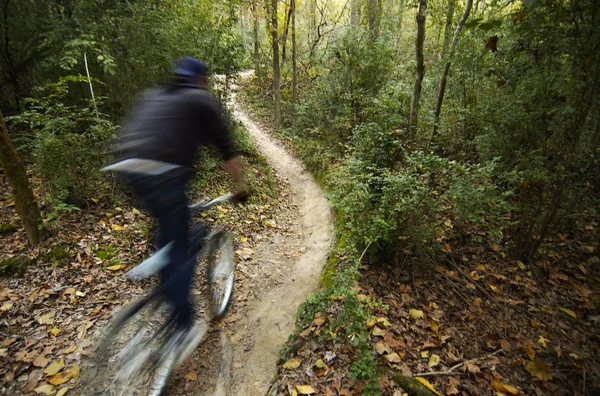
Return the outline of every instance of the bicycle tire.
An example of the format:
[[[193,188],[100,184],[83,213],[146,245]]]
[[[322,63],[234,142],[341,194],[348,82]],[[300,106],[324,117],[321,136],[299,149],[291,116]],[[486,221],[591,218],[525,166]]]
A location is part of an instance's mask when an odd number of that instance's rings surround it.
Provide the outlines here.
[[[93,366],[88,373],[89,376],[87,394],[94,395],[145,395],[144,389],[151,389],[150,385],[155,381],[155,372],[163,364],[152,357],[158,355],[166,340],[173,325],[169,314],[170,310],[159,296],[161,292],[157,289],[146,296],[142,297],[126,306],[121,311],[108,327],[97,348]]]
[[[212,321],[220,320],[226,314],[231,302],[231,298],[233,293],[235,263],[234,262],[234,250],[233,239],[225,231],[220,231],[207,242],[205,253],[207,282],[208,294],[207,298]]]

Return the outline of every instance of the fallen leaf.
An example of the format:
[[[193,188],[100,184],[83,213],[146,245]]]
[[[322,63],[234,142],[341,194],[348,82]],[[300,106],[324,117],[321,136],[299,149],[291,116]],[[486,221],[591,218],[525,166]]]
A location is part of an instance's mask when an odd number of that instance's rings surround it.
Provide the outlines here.
[[[55,395],[56,396],[62,396],[66,394],[69,389],[68,387],[64,387],[60,389]]]
[[[73,345],[72,345],[64,350],[63,351],[64,354],[70,354],[76,351],[77,347],[74,343]]]
[[[474,281],[478,281],[480,278],[479,274],[475,271],[471,271],[470,276]]]
[[[386,344],[382,341],[380,341],[375,344],[375,349],[378,354],[383,355],[387,353],[391,353],[392,351],[392,349]]]
[[[547,339],[541,335],[540,336],[538,342],[540,344],[544,347],[548,346],[547,345],[547,341],[548,343],[549,339]]]
[[[248,240],[248,238],[247,237],[242,235],[241,237],[240,235],[240,240],[242,243],[246,243]]]
[[[531,343],[531,341],[530,340],[526,347],[526,352],[530,360],[534,360],[536,353]]]
[[[424,317],[424,314],[422,310],[410,309],[409,311],[409,315],[415,320],[420,319]]]
[[[375,336],[385,336],[386,332],[386,330],[379,328],[381,327],[376,326],[374,328],[373,326],[372,335]]]
[[[79,378],[80,372],[80,366],[76,364],[72,366],[71,366],[67,372],[64,374],[71,378],[75,379]]]
[[[325,366],[325,364],[323,360],[322,359],[318,359],[315,363],[315,366],[318,368],[324,368]]]
[[[521,261],[517,260],[517,265],[521,270],[525,270],[526,268],[526,267]]]
[[[492,383],[491,384],[492,386],[496,391],[504,393],[517,394],[519,393],[518,389],[510,385],[506,384],[503,383],[495,379],[492,379]]]
[[[426,388],[438,396],[442,396],[441,395],[425,378],[421,377],[416,377],[415,380],[416,380],[420,383]]]
[[[576,313],[569,309],[560,307],[559,310],[576,319],[577,317]]]
[[[302,361],[302,359],[298,358],[291,358],[284,363],[283,366],[284,369],[293,369],[297,368],[301,365]]]
[[[184,378],[187,380],[185,381],[197,381],[197,372],[195,368],[193,366],[186,374]]]
[[[35,358],[33,362],[32,362],[34,366],[42,368],[47,366],[49,361],[45,356],[41,355],[39,355],[39,356]]]
[[[552,380],[552,373],[550,368],[543,362],[538,358],[536,358],[535,361],[529,362],[526,366],[526,368],[529,373],[543,381]]]
[[[390,327],[391,325],[391,323],[384,317],[379,317],[376,319],[377,323],[381,324],[385,327]]]
[[[36,321],[37,320],[39,324],[53,324],[54,322],[55,311],[50,311],[40,316],[36,317]]]
[[[438,365],[439,365],[441,360],[439,356],[435,354],[432,354],[429,358],[428,364],[430,368],[434,367]]]
[[[116,264],[118,265],[113,265],[106,268],[111,271],[115,271],[122,270],[126,266],[122,264]]]
[[[319,327],[320,326],[324,324],[327,320],[328,319],[324,316],[319,316],[315,317],[311,324],[311,326]]]
[[[63,367],[64,369],[64,359],[61,358],[61,359],[53,361],[49,366],[45,368],[43,372],[48,376],[52,376],[59,372]]]
[[[464,371],[465,371],[472,374],[477,374],[481,372],[480,368],[476,365],[471,363],[465,363],[464,367]]]
[[[310,385],[297,385],[296,388],[299,394],[303,394],[305,395],[317,393],[316,392]]]
[[[63,384],[67,382],[72,378],[68,376],[64,377],[63,378],[63,373],[58,373],[56,374],[46,378],[46,381],[53,385],[59,385]]]
[[[54,393],[54,386],[50,384],[45,384],[34,389],[34,391],[38,394],[53,395]]]
[[[425,350],[421,352],[421,357],[424,358],[428,358],[429,354],[429,350]]]
[[[6,357],[8,354],[8,349],[6,348],[0,348],[0,357]]]
[[[0,308],[0,311],[7,311],[11,309],[14,304],[12,301],[5,301]]]
[[[386,360],[391,363],[399,363],[401,362],[401,358],[397,353],[393,352],[394,353],[388,354],[383,356],[385,360]]]
[[[431,320],[430,321],[430,326],[432,330],[437,332],[439,328],[439,326],[435,321]]]
[[[50,331],[50,333],[54,336],[56,336],[62,332],[61,328],[60,328],[56,326],[54,326]]]

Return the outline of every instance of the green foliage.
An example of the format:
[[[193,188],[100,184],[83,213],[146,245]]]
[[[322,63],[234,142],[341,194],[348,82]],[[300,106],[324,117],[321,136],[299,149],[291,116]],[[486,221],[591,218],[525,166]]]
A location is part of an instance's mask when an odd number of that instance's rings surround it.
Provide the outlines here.
[[[0,276],[8,276],[21,274],[25,269],[31,262],[28,258],[22,255],[6,258],[0,262]]]
[[[15,225],[8,223],[4,223],[6,224],[0,224],[0,235],[3,235],[12,233],[16,231],[16,227]]]
[[[65,215],[74,211],[79,211],[80,209],[76,206],[64,203],[58,203],[52,206],[52,211],[48,212],[43,220],[43,224],[39,225],[40,229],[43,227],[52,227],[56,225],[59,219]]]
[[[33,155],[33,160],[37,172],[42,178],[48,198],[55,203],[85,204],[88,199],[94,196],[104,183],[104,179],[99,170],[106,162],[105,152],[114,135],[115,125],[102,114],[96,114],[95,110],[88,105],[67,105],[71,84],[87,83],[87,78],[83,76],[69,76],[60,79],[57,83],[50,84],[41,91],[41,98],[31,98],[26,101],[27,109],[18,116],[11,117],[8,121],[18,129],[27,129],[35,134],[29,142]]]
[[[422,253],[434,253],[441,248],[438,237],[442,231],[449,237],[455,232],[468,232],[466,224],[474,224],[493,241],[498,241],[506,224],[505,216],[510,210],[507,200],[511,190],[505,191],[493,181],[494,164],[490,163],[485,166],[463,164],[433,155],[426,155],[420,152],[414,152],[406,155],[396,169],[381,168],[356,156],[351,157],[337,170],[335,188],[331,196],[334,208],[338,210],[349,234],[349,238],[360,247],[372,246],[375,251],[397,252],[408,249]],[[448,220],[457,224],[456,229],[444,225]]]
[[[51,248],[44,256],[45,263],[49,263],[60,267],[64,266],[68,264],[71,257],[68,246],[64,245],[58,245]]]

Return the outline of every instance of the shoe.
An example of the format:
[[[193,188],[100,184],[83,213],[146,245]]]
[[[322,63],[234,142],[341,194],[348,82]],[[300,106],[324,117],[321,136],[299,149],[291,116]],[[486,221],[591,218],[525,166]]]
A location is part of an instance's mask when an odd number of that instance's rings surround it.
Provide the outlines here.
[[[192,354],[204,339],[208,329],[208,325],[204,320],[200,319],[198,322],[184,330],[180,334],[180,338],[175,351],[176,362],[175,367],[179,366],[183,362]]]

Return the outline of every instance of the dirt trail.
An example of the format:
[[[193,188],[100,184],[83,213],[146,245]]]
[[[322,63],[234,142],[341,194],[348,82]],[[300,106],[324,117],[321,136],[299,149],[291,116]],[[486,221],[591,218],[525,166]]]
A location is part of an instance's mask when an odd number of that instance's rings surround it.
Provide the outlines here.
[[[274,379],[280,350],[294,328],[294,315],[298,308],[316,288],[331,247],[333,231],[330,207],[322,191],[300,162],[292,157],[241,109],[234,96],[232,103],[235,116],[251,134],[259,150],[271,164],[282,181],[281,211],[276,221],[276,228],[267,236],[260,236],[260,243],[255,245],[253,259],[238,262],[233,306],[222,323],[213,327],[205,341],[191,357],[175,374],[166,392],[168,396],[183,394],[196,396],[215,395],[223,396],[236,395],[260,396],[266,394]]]
[[[280,239],[274,249],[263,252],[265,256],[261,263],[266,271],[275,270],[268,267],[279,266],[283,271],[278,284],[272,284],[249,308],[244,318],[237,326],[240,332],[235,335],[235,339],[252,340],[252,347],[248,349],[241,344],[233,345],[233,365],[230,389],[224,394],[235,395],[265,395],[273,379],[280,349],[293,330],[294,322],[293,316],[299,305],[316,289],[322,269],[326,262],[332,242],[333,228],[329,205],[321,189],[300,162],[287,153],[283,147],[273,141],[234,101],[235,116],[252,135],[260,151],[268,160],[276,170],[290,185],[293,192],[293,200],[298,210],[298,217],[293,231],[288,229],[288,236]],[[283,260],[292,245],[302,253],[299,257]]]

